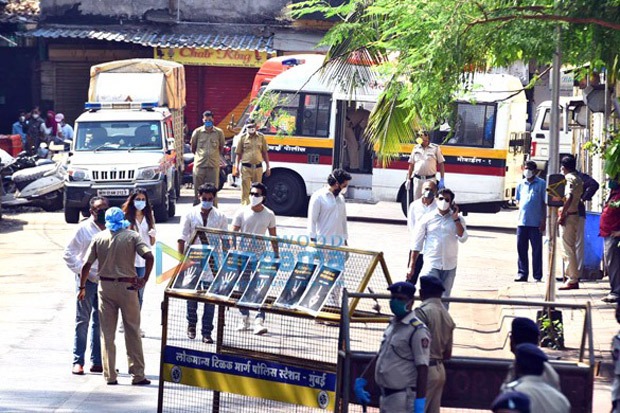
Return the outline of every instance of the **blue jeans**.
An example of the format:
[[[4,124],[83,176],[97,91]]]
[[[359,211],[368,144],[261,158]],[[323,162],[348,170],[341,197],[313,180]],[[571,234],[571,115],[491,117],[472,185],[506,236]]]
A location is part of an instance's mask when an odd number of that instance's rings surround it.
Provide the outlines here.
[[[98,366],[102,366],[101,353],[100,328],[98,310],[98,296],[97,292],[98,284],[87,280],[85,286],[85,298],[81,301],[77,301],[74,343],[73,354],[73,364],[85,365],[85,352],[87,343],[89,323],[91,326],[91,345],[90,349],[91,363]],[[75,288],[79,290],[79,280]]]
[[[145,274],[145,267],[135,267],[136,269],[137,277],[140,278],[144,278]],[[143,287],[138,290],[138,295],[140,308],[141,310],[143,302],[144,288],[146,287]]]
[[[528,277],[529,271],[528,248],[528,244],[531,244],[532,250],[532,272],[534,279],[538,280],[542,279],[542,234],[538,227],[522,226],[517,226],[517,233],[518,267],[518,272],[519,276]]]
[[[456,268],[449,270],[442,270],[433,268],[427,271],[423,271],[423,274],[419,274],[422,276],[433,276],[441,280],[445,289],[445,290],[442,296],[445,297],[450,297],[454,282],[456,274]],[[447,310],[449,307],[449,303],[444,303],[444,306]]]
[[[215,307],[213,304],[204,303],[203,313],[201,323],[201,333],[203,337],[210,336],[214,328],[213,321],[214,317]],[[188,300],[187,305],[186,318],[189,325],[196,327],[198,319],[197,315],[198,301]],[[208,283],[202,283],[201,289],[208,289]]]

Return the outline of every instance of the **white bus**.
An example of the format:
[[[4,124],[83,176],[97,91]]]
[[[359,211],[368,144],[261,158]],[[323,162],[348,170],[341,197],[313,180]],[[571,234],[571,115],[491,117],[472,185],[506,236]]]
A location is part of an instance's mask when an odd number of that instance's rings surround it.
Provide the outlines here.
[[[263,181],[268,187],[267,205],[280,215],[303,214],[310,195],[325,184],[329,173],[335,168],[347,167],[350,163],[345,145],[344,133],[348,107],[372,112],[381,91],[380,87],[365,87],[356,89],[351,93],[323,80],[317,72],[321,64],[308,63],[289,70],[275,77],[267,87],[265,92],[278,93],[278,103],[272,113],[287,113],[289,131],[278,136],[278,129],[267,120],[260,130],[267,136],[272,174]],[[440,144],[446,163],[445,185],[456,193],[456,201],[464,212],[498,212],[502,205],[514,198],[516,186],[521,177],[526,137],[526,100],[519,78],[502,74],[485,74],[475,76],[476,91],[455,101],[457,125],[449,141],[447,132],[433,132],[433,141]],[[399,156],[385,168],[376,158],[374,150],[362,140],[363,128],[355,130],[359,143],[359,172],[355,172],[346,195],[347,199],[365,202],[392,201],[401,203],[405,213],[407,197],[404,185],[409,156],[414,144],[402,145]]]

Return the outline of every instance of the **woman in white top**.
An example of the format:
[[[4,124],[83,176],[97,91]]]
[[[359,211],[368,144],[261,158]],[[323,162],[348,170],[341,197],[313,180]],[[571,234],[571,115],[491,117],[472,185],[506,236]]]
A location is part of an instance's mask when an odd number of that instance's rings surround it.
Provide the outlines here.
[[[142,188],[136,188],[123,205],[122,208],[125,214],[125,218],[131,223],[129,229],[133,230],[139,233],[142,239],[150,246],[155,245],[156,237],[155,222],[151,204],[148,199],[148,195],[146,190]],[[145,260],[137,254],[135,260],[136,272],[139,279],[145,276]],[[141,309],[143,301],[144,287],[138,290],[140,307]]]

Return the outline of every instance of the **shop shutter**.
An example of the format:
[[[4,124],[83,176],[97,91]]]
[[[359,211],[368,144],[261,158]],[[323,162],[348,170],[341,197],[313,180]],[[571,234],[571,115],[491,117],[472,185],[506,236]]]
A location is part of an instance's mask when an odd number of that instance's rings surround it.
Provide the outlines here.
[[[185,65],[186,97],[185,118],[190,134],[201,122],[201,117],[203,109],[201,100],[202,100],[200,84],[203,76],[204,68],[203,66],[191,66]]]
[[[84,110],[84,104],[87,100],[90,74],[90,66],[94,63],[72,62],[55,62],[55,91],[54,108],[55,112],[64,114],[67,122],[72,124],[76,119]]]
[[[229,122],[233,113],[236,121],[238,120],[241,114],[249,102],[249,98],[254,78],[258,70],[257,68],[217,67],[206,67],[206,71],[203,84],[203,88],[206,97],[205,106],[211,108],[215,115],[215,121],[223,130]]]

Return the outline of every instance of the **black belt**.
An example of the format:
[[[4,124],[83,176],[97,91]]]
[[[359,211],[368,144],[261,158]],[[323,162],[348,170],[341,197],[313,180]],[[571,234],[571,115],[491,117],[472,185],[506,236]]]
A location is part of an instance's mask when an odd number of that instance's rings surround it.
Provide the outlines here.
[[[256,165],[249,163],[242,163],[242,166],[250,168],[254,167],[258,168],[262,167],[262,163],[254,164]]]
[[[385,388],[381,388],[381,394],[383,397],[387,397],[396,393],[402,392],[408,390],[406,389],[410,389],[414,392],[416,391],[416,387],[408,387],[410,388],[397,389]]]
[[[436,359],[434,360],[430,360],[429,364],[429,368],[431,366],[437,366],[438,364],[442,364],[443,362],[443,360],[440,360]]]
[[[423,176],[415,174],[414,173],[414,178],[421,179],[431,179],[436,178],[436,175],[431,175]]]
[[[133,283],[136,279],[136,277],[120,277],[116,278],[110,277],[103,277],[103,276],[98,278],[102,281],[122,282]]]

